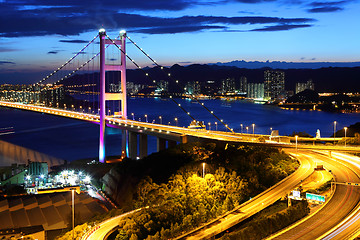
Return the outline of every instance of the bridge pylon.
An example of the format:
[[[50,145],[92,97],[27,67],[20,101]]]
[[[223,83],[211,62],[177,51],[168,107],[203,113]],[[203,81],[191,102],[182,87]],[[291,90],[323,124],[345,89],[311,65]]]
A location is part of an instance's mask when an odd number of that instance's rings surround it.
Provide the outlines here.
[[[114,40],[106,39],[107,35],[105,29],[99,29],[100,47],[100,92],[99,96],[100,112],[100,126],[99,149],[99,162],[105,163],[106,158],[105,145],[106,114],[106,101],[119,100],[121,101],[121,112],[120,114],[123,119],[127,119],[127,109],[126,86],[126,45],[125,47],[126,39],[126,31],[120,31],[120,40]],[[106,71],[121,71],[121,93],[106,93]],[[121,46],[121,65],[110,65],[106,64],[105,55],[105,45],[116,45]],[[122,156],[128,156],[127,143],[127,131],[123,131],[122,134],[123,141],[122,142]]]

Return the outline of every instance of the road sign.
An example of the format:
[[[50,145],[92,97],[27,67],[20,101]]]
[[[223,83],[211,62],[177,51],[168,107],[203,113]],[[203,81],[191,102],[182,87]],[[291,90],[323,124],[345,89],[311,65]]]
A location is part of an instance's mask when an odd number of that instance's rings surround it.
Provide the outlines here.
[[[325,196],[319,195],[308,193],[306,193],[306,199],[311,200],[313,200],[321,202],[325,202]]]

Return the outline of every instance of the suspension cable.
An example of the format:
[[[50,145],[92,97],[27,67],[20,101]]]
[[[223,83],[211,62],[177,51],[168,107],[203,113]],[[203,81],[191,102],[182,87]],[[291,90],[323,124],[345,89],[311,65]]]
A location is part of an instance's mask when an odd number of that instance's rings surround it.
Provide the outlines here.
[[[144,73],[147,78],[148,78],[154,83],[158,85],[158,84],[155,80],[151,78],[147,72],[142,68],[126,53],[117,45],[115,41],[111,39],[108,35],[106,35],[109,40],[124,54],[134,65]],[[184,112],[191,118],[195,121],[197,121],[191,114],[182,107],[180,103],[178,103],[170,94],[170,99],[180,108],[181,108],[183,112]],[[197,122],[199,123],[201,127],[205,127],[201,122]]]
[[[99,52],[96,54],[90,59],[81,65],[73,71],[67,75],[56,82],[54,83],[58,83],[63,80],[68,78],[81,69],[89,63],[98,56],[99,56],[100,52]],[[105,45],[105,49],[109,47],[111,45],[107,45],[106,47]]]
[[[178,83],[178,81],[174,79],[170,73],[166,73],[163,66],[160,65],[152,58],[141,48],[128,36],[126,34],[126,36],[130,41],[135,46],[145,55],[157,66],[172,80],[176,82],[174,83]],[[229,124],[225,124],[224,121],[214,114],[214,111],[209,110],[204,104],[205,103],[201,103],[194,95],[190,94],[189,93],[190,98],[196,101],[197,102],[204,108],[214,117],[218,120],[219,120],[221,124],[222,124],[233,133],[236,133],[227,125]]]
[[[60,67],[55,70],[50,74],[48,75],[37,83],[33,84],[33,86],[38,85],[47,80],[53,75],[62,69],[74,59],[80,54],[92,43],[96,40],[99,35],[96,35],[90,42],[77,53],[71,58],[67,61]],[[58,80],[57,82],[59,82]]]

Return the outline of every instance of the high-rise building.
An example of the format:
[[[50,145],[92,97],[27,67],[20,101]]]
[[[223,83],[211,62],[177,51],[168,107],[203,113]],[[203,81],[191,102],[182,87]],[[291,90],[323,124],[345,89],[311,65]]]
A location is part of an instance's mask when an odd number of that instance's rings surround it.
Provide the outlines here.
[[[164,92],[168,92],[169,88],[168,90],[169,86],[169,82],[164,80],[160,80],[158,86],[158,90]]]
[[[241,76],[243,77],[240,77],[240,81],[239,90],[240,93],[246,93],[247,91],[247,78],[245,76]]]
[[[264,99],[273,101],[277,99],[282,95],[284,94],[285,96],[285,72],[281,71],[267,70],[264,73]]]
[[[264,84],[262,83],[248,83],[247,86],[247,97],[251,99],[261,99],[261,101],[264,97]]]
[[[295,92],[296,94],[303,91],[307,89],[314,90],[314,82],[313,84],[312,79],[310,79],[305,83],[296,83],[296,87]]]
[[[197,81],[191,81],[193,82],[188,82],[185,87],[185,93],[189,94],[193,94],[197,95],[200,94],[201,90],[201,87],[199,82]]]
[[[234,78],[229,78],[222,80],[221,90],[222,94],[231,93],[235,93],[235,82]]]

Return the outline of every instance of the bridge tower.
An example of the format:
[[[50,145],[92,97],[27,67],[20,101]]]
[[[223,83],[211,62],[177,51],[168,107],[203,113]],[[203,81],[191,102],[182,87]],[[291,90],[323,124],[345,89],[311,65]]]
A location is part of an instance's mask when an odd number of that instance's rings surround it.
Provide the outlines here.
[[[127,119],[126,82],[126,50],[125,46],[126,40],[126,31],[120,31],[120,40],[113,40],[106,39],[106,33],[105,29],[99,29],[100,47],[100,93],[99,97],[100,111],[100,126],[99,149],[99,161],[103,163],[105,162],[106,155],[105,154],[105,147],[106,107],[106,101],[121,100],[121,112],[120,114],[123,119]],[[106,93],[106,71],[121,71],[121,93]],[[121,65],[110,65],[106,64],[105,57],[105,45],[114,45],[121,46]],[[127,136],[128,134],[126,130],[123,130],[122,135],[122,155],[128,155],[127,144]]]

